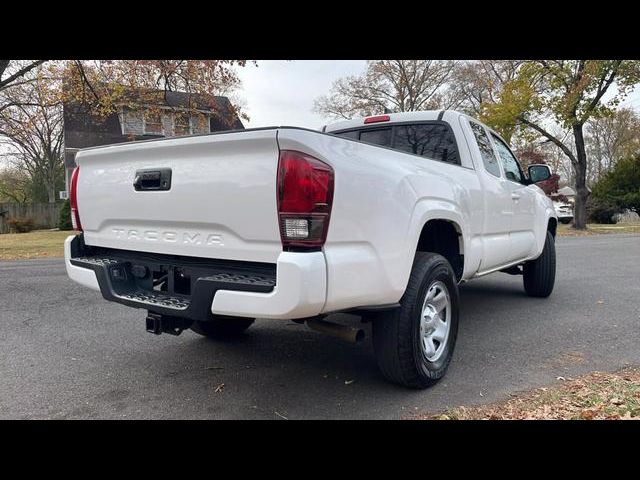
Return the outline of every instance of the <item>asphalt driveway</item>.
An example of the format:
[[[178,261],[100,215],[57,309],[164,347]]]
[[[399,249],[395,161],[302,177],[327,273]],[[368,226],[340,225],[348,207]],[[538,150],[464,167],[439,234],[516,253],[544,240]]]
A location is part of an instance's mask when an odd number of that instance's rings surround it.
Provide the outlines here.
[[[533,299],[524,295],[521,278],[499,273],[461,286],[461,325],[454,359],[445,379],[430,390],[411,391],[385,382],[376,370],[369,338],[359,345],[350,345],[290,322],[262,320],[255,323],[242,341],[224,344],[208,340],[188,331],[177,337],[167,335],[155,336],[144,331],[144,312],[104,301],[99,294],[74,284],[66,276],[62,259],[0,262],[0,418],[154,418],[233,419],[402,418],[455,406],[483,403],[507,397],[511,393],[595,370],[615,370],[629,364],[640,364],[640,235],[606,235],[557,239],[558,269],[555,291],[549,299]],[[354,321],[353,317],[342,316],[339,321]]]

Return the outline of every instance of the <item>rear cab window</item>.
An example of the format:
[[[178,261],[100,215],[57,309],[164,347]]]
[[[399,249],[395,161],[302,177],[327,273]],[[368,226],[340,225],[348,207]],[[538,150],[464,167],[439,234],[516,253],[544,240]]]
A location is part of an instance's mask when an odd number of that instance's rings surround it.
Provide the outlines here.
[[[361,131],[359,139],[360,141],[386,147],[391,147],[392,135],[392,128],[386,128],[384,129],[369,129]]]
[[[428,121],[418,123],[396,124],[387,128],[369,127],[334,133],[336,135],[377,145],[447,163],[461,165],[460,159],[454,134],[449,125],[441,121]]]

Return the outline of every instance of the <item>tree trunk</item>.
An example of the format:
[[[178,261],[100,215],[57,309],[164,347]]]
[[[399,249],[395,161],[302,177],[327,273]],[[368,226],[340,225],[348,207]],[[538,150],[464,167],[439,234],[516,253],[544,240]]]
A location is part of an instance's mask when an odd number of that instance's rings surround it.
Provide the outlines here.
[[[47,187],[48,203],[55,203],[56,201],[56,193],[55,182],[54,182],[49,181]]]
[[[583,133],[583,124],[575,124],[573,127],[574,138],[576,147],[576,160],[573,164],[575,176],[575,187],[576,193],[574,209],[574,228],[579,229],[586,229],[587,219],[587,203],[589,192],[586,182],[587,162],[585,144]]]

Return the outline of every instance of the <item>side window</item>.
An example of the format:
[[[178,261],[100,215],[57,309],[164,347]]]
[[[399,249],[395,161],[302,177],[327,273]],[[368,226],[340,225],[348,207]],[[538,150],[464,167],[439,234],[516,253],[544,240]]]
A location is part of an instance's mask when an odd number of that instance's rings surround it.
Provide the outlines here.
[[[402,151],[449,163],[460,165],[460,161],[455,140],[453,133],[445,124],[431,124],[400,125],[395,128],[393,148]]]
[[[387,129],[365,130],[360,131],[360,141],[382,146],[389,147],[391,146],[391,128],[385,128]]]
[[[501,163],[507,179],[516,182],[521,182],[523,178],[519,164],[517,160],[505,143],[492,133],[492,137],[496,146]]]
[[[489,138],[486,133],[485,129],[480,125],[474,122],[469,122],[477,142],[485,168],[488,172],[497,177],[500,177],[500,171],[497,159],[496,158]]]

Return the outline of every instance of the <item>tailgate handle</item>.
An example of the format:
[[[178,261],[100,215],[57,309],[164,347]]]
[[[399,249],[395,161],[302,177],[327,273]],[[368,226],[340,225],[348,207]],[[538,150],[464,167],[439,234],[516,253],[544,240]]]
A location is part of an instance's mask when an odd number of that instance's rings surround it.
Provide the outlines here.
[[[171,189],[171,169],[167,168],[163,169],[148,169],[136,171],[136,175],[133,184],[134,189],[137,191],[165,191]]]

